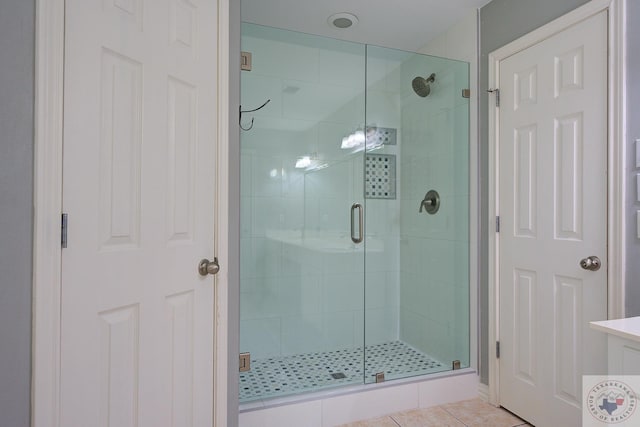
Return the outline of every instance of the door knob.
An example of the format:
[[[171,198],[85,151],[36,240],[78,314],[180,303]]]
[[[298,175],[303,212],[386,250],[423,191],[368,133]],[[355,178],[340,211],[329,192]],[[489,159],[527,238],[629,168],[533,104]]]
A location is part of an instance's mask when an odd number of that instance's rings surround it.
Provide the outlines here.
[[[600,269],[601,265],[601,260],[596,256],[590,256],[586,258],[585,258],[580,261],[580,265],[583,269],[592,271],[596,271]]]
[[[201,276],[214,275],[219,272],[220,268],[217,257],[216,256],[212,262],[205,258],[201,260],[198,266],[198,271]]]

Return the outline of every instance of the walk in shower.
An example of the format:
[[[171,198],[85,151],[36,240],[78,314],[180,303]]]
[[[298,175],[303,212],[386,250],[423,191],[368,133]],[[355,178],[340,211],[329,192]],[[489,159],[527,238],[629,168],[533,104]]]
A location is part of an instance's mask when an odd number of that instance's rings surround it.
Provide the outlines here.
[[[252,54],[241,77],[241,146],[241,222],[240,347],[241,353],[240,402],[247,402],[355,384],[366,384],[469,367],[469,121],[469,64],[447,59],[320,37],[250,24],[242,24],[242,50]]]

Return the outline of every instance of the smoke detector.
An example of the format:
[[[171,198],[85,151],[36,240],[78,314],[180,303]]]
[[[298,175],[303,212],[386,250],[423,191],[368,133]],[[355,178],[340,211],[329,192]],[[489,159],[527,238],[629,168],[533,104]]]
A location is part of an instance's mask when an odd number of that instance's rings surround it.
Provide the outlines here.
[[[337,13],[330,16],[327,21],[329,25],[335,28],[342,29],[346,29],[358,24],[358,18],[354,15],[350,13],[343,12],[341,13]]]

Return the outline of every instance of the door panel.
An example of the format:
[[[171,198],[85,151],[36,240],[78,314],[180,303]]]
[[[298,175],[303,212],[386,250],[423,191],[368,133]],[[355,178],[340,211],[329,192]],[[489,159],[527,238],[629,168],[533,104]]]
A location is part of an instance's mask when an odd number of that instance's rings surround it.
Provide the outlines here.
[[[581,414],[581,383],[583,374],[603,373],[606,368],[606,342],[588,328],[588,321],[606,318],[607,294],[606,226],[607,222],[607,14],[600,13],[500,62],[500,85],[502,102],[499,129],[499,211],[501,222],[499,240],[500,322],[500,404],[538,426],[579,425]],[[599,271],[585,271],[579,264],[580,259],[596,254],[603,261]]]
[[[61,426],[211,426],[213,411],[213,278],[200,276],[197,271],[199,259],[213,257],[215,167],[216,3],[188,0],[144,3],[140,0],[107,0],[99,2],[68,0],[65,14],[64,209],[69,215],[68,247],[62,253]]]

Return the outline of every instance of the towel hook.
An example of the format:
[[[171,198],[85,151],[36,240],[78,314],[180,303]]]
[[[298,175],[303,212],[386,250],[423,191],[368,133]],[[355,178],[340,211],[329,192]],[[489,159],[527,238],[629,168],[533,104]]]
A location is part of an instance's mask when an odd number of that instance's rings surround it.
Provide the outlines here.
[[[243,113],[254,112],[259,110],[265,107],[271,100],[269,99],[257,108],[249,110],[242,110],[241,105],[239,107],[239,125],[242,130],[247,131],[251,130],[253,127],[254,122],[254,118],[252,116],[251,123],[247,128],[243,127],[241,123],[242,115]]]

